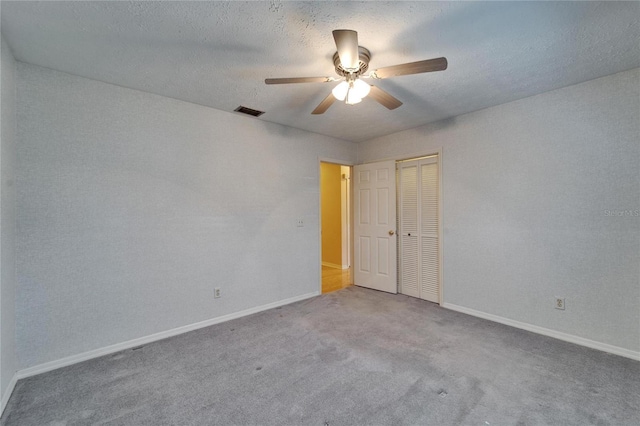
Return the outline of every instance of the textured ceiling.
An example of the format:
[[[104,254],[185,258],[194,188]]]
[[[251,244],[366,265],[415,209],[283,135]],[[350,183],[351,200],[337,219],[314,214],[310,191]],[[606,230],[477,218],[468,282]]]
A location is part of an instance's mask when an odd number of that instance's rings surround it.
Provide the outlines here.
[[[640,66],[640,2],[311,2],[1,2],[1,30],[17,60],[227,111],[242,105],[267,112],[260,119],[353,141],[361,141]],[[372,51],[370,69],[443,56],[449,60],[448,71],[379,80],[378,85],[405,103],[391,112],[369,98],[352,107],[336,102],[323,116],[309,114],[337,83],[300,84],[265,86],[265,77],[335,76],[331,59],[336,49],[330,31],[341,28],[357,30],[360,44]]]

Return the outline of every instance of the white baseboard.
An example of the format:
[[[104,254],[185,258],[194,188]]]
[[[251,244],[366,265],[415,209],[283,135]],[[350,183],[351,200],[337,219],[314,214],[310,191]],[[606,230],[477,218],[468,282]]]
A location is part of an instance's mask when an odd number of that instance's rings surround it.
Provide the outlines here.
[[[346,266],[331,263],[327,262],[322,262],[322,266],[324,266],[336,269],[348,269],[348,266],[344,267]]]
[[[514,320],[460,306],[454,304],[444,303],[442,307],[484,319],[507,325],[532,332],[561,340],[598,350],[640,361],[640,352],[638,352],[577,336]]]
[[[19,379],[17,373],[13,375],[13,376],[7,387],[2,395],[2,397],[0,401],[0,416],[2,415],[10,398],[18,380]]]
[[[127,341],[48,362],[24,369],[18,371],[14,377],[17,380],[43,373],[88,360],[135,347],[171,337],[191,331],[228,321],[263,311],[286,305],[320,295],[319,291],[302,295],[267,304],[230,314],[195,323]]]

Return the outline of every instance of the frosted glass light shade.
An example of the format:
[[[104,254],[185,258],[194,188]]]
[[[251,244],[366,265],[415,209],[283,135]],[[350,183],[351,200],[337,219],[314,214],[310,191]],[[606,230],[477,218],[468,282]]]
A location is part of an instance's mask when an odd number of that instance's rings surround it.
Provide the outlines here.
[[[353,87],[351,91],[355,92],[355,95],[360,98],[364,98],[365,97],[369,94],[371,87],[370,85],[359,79],[358,79],[353,82]]]
[[[353,105],[361,102],[362,98],[358,96],[357,91],[352,88],[350,88],[347,94],[345,103],[349,105]]]
[[[343,101],[344,101],[346,97],[349,90],[349,85],[346,81],[342,81],[344,82],[339,83],[332,91],[333,96],[338,100]]]

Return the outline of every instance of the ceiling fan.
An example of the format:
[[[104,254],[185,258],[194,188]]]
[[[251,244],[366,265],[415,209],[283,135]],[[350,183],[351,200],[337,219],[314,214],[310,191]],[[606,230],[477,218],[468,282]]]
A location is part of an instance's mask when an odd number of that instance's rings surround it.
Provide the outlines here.
[[[265,79],[265,84],[315,83],[319,82],[324,83],[341,81],[323,101],[313,110],[311,114],[322,114],[337,100],[343,101],[349,105],[357,104],[368,95],[376,101],[391,110],[401,106],[402,102],[378,87],[364,82],[362,78],[382,79],[391,77],[444,70],[448,67],[447,60],[443,57],[392,66],[376,69],[368,75],[364,75],[368,68],[371,55],[368,49],[358,45],[357,32],[352,30],[333,30],[333,36],[336,44],[337,50],[333,57],[335,70],[339,77],[313,77],[271,78]]]

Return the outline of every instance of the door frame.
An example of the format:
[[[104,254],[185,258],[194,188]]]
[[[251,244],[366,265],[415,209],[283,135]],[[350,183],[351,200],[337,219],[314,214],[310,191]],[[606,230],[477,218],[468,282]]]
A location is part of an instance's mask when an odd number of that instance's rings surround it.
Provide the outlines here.
[[[348,167],[350,168],[350,177],[353,173],[354,162],[324,157],[318,157],[317,165],[318,187],[318,253],[317,255],[319,268],[318,273],[318,294],[322,295],[322,219],[321,178],[321,163],[328,163]],[[349,255],[350,263],[348,269],[350,273],[349,275],[350,285],[353,285],[354,243],[353,234],[353,179],[349,179],[348,183],[349,189],[348,194],[348,198],[349,244]]]

